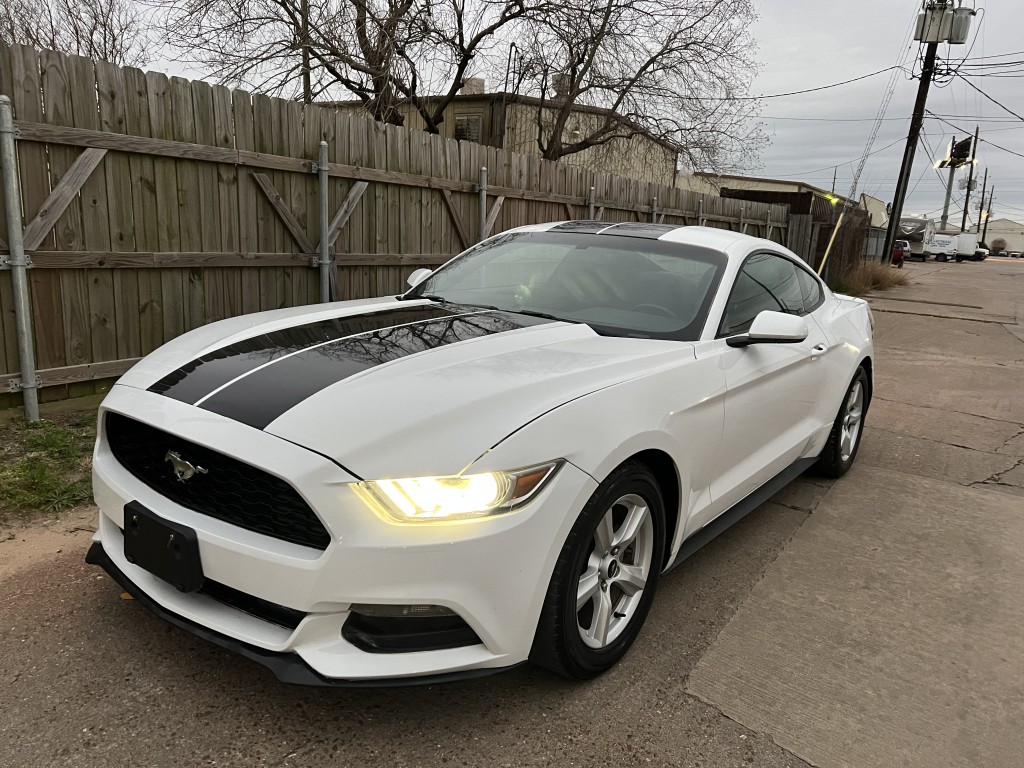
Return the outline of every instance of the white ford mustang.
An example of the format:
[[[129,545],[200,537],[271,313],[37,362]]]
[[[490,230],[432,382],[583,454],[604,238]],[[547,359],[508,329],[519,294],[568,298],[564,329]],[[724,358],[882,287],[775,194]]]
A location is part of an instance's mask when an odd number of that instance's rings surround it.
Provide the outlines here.
[[[117,383],[102,404],[93,483],[101,520],[87,560],[103,567],[140,602],[174,624],[258,661],[286,682],[351,685],[431,681],[490,673],[529,660],[572,678],[590,678],[615,664],[639,635],[661,575],[812,465],[833,478],[845,472],[856,456],[872,386],[872,319],[866,302],[833,294],[793,253],[773,242],[709,228],[573,222],[525,227],[492,237],[432,273],[417,272],[406,295],[282,310],[228,319],[188,332],[146,357]]]

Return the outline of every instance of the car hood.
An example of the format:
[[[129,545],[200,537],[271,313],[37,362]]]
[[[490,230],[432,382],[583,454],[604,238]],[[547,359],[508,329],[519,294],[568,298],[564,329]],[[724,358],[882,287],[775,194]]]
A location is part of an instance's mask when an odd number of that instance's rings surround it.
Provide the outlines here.
[[[176,340],[137,365],[120,383],[142,388],[210,410],[323,454],[361,478],[457,474],[489,449],[535,418],[576,398],[694,357],[692,343],[600,336],[589,327],[506,312],[442,306],[425,302],[389,301],[342,303],[299,315],[270,313],[240,325],[227,321],[219,335],[213,325]],[[538,445],[537,462],[553,458]]]

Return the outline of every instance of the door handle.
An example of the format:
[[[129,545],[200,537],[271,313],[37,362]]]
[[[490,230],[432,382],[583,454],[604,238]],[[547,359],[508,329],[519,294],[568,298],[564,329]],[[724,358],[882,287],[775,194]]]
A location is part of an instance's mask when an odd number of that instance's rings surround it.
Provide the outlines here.
[[[827,350],[827,345],[820,343],[811,348],[811,352],[813,356],[824,354]]]

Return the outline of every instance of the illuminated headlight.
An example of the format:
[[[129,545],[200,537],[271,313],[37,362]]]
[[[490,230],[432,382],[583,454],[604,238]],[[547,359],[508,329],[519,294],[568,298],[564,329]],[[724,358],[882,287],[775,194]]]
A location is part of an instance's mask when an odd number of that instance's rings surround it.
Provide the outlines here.
[[[561,460],[512,471],[480,473],[476,474],[395,479],[359,482],[352,485],[356,493],[375,510],[398,522],[423,522],[460,520],[490,516],[508,512],[526,503],[538,493],[561,465]]]

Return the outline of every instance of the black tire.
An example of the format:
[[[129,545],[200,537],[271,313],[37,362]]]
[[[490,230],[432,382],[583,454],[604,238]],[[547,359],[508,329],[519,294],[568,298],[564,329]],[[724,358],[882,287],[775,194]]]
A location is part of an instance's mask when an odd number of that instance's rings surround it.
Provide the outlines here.
[[[530,656],[531,661],[564,677],[581,680],[593,678],[609,669],[623,657],[639,634],[654,598],[664,560],[665,543],[665,514],[663,497],[655,476],[644,464],[631,461],[620,466],[601,484],[588,501],[568,536],[556,563],[543,606]],[[577,591],[597,541],[595,537],[598,527],[615,502],[627,495],[637,495],[646,503],[653,529],[652,557],[646,582],[629,616],[615,638],[599,649],[588,646],[581,637],[580,614],[585,613],[590,603],[577,611]],[[613,601],[627,599],[624,593],[614,598],[615,585],[603,590]],[[625,564],[632,555],[629,550],[641,546],[635,543],[620,554]]]
[[[898,269],[902,269],[904,265],[904,261],[900,261],[897,266]]]
[[[864,423],[870,402],[870,384],[865,370],[862,366],[857,371],[845,393],[825,446],[814,467],[816,473],[829,478],[839,478],[847,472],[855,460],[863,434]],[[851,395],[859,384],[862,393],[862,404],[858,428],[851,451],[843,451],[843,433]]]

